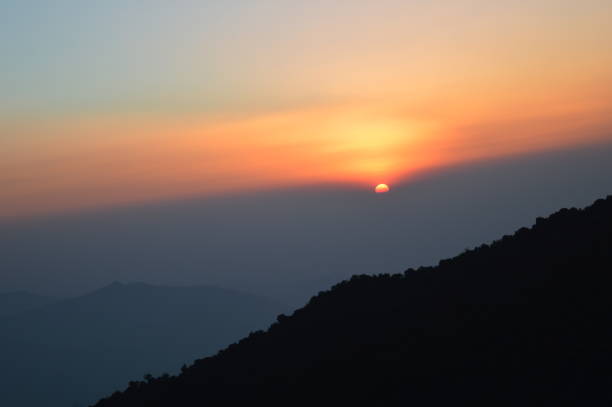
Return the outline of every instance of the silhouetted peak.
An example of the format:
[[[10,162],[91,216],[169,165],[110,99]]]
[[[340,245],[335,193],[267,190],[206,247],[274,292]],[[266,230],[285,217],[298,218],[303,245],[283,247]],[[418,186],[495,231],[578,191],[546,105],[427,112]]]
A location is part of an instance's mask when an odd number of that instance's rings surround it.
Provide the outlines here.
[[[232,292],[195,287],[173,287],[152,285],[139,282],[125,282],[115,281],[85,295],[51,303],[32,300],[17,301],[0,294],[0,315],[1,319],[0,352],[0,383],[12,383],[0,392],[0,406],[18,406],[23,407],[45,405],[53,407],[74,405],[77,399],[83,407],[106,392],[120,388],[121,384],[142,376],[148,372],[159,374],[164,371],[176,371],[183,364],[199,356],[212,354],[228,343],[271,323],[277,314],[287,310],[282,306],[254,296],[239,295]],[[24,396],[24,388],[36,390]],[[61,376],[55,373],[61,368]]]

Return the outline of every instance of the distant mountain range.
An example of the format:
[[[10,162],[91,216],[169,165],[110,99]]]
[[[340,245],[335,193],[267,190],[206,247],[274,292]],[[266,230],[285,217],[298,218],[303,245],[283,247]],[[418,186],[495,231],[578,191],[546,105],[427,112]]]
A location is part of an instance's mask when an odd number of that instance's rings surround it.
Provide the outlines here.
[[[82,297],[50,303],[38,297],[24,294],[2,295],[2,303],[9,303],[12,297],[12,315],[0,319],[0,406],[31,407],[35,406],[58,407],[84,406],[111,392],[124,388],[130,380],[140,380],[146,374],[177,373],[182,365],[200,356],[213,354],[223,346],[253,331],[268,326],[278,314],[288,309],[282,304],[249,294],[212,287],[167,287],[136,283],[126,284],[115,283]]]
[[[23,291],[15,291],[17,292],[0,293],[0,318],[14,315],[33,309],[50,304],[57,300],[54,298],[30,293]]]
[[[547,218],[538,218],[534,226],[440,262],[436,267],[413,269],[396,275],[357,276],[313,297],[307,305],[288,316],[280,316],[269,330],[256,332],[211,357],[197,360],[177,376],[164,376],[131,383],[125,391],[112,394],[95,407],[153,407],[273,405],[278,406],[464,406],[485,405],[492,406],[558,405],[609,406],[612,400],[612,196],[585,209],[564,209]],[[88,374],[94,375],[99,366],[92,364]],[[168,340],[169,349],[181,346]]]

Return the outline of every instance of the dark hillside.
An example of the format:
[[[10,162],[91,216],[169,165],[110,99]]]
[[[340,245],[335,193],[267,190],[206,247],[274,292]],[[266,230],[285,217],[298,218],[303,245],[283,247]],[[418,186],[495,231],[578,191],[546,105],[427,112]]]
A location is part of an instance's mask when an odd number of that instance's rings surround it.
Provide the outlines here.
[[[357,276],[313,297],[307,305],[290,316],[283,316],[266,332],[257,332],[211,357],[199,360],[176,377],[165,377],[131,384],[128,389],[99,402],[96,407],[265,405],[417,405],[471,405],[485,401],[489,405],[610,405],[612,401],[612,297],[612,196],[583,210],[564,209],[545,219],[539,218],[534,226],[444,261],[436,267],[418,269],[395,275]]]

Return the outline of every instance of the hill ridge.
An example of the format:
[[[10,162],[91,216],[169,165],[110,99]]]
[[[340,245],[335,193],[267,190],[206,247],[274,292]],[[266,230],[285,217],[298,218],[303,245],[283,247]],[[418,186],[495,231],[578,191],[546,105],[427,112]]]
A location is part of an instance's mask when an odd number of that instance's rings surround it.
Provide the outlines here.
[[[100,401],[96,407],[143,406],[239,405],[248,402],[284,405],[289,402],[295,405],[403,405],[409,403],[472,405],[480,401],[504,405],[516,405],[570,402],[602,406],[612,401],[608,385],[612,383],[611,319],[607,312],[612,304],[607,292],[612,282],[612,195],[583,209],[563,209],[546,218],[537,218],[534,225],[440,262],[437,266],[412,269],[396,274],[358,275],[312,297],[308,304],[288,316],[280,315],[267,332],[258,331],[220,351],[217,355],[196,361],[179,375],[132,383],[127,390]]]

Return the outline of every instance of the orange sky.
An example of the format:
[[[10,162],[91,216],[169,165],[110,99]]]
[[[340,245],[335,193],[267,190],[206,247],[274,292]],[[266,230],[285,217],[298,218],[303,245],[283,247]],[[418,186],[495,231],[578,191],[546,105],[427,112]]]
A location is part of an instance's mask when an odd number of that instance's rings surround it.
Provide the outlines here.
[[[26,8],[14,10],[13,38],[28,29],[35,34],[6,49],[10,62],[0,84],[9,91],[0,96],[0,219],[12,218],[198,195],[213,195],[252,189],[330,182],[363,186],[365,192],[382,182],[391,184],[419,172],[469,161],[612,140],[612,6],[607,2],[591,0],[582,3],[540,0],[526,5],[464,0],[428,5],[386,0],[377,3],[359,0],[350,5],[310,4],[273,1],[245,3],[244,9],[199,10],[196,5],[178,5],[158,10],[155,5],[144,13],[136,4],[111,1],[76,28],[59,13],[39,14],[46,24],[35,24]],[[85,13],[75,5],[70,14]]]
[[[47,123],[34,126],[38,132],[41,125],[46,136],[26,138],[27,126],[12,128],[12,132],[23,131],[24,135],[2,149],[0,169],[0,184],[4,186],[2,216],[11,217],[196,195],[211,195],[254,188],[331,182],[363,185],[364,191],[381,182],[390,183],[425,170],[480,159],[576,145],[610,139],[610,123],[605,121],[605,108],[583,111],[576,107],[535,114],[524,113],[516,117],[494,117],[474,123],[449,117],[447,122],[411,117],[395,105],[387,106],[341,105],[219,119],[202,119],[192,116],[179,118],[153,119],[146,117],[113,117],[87,119],[65,123]]]

